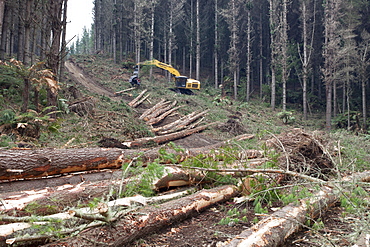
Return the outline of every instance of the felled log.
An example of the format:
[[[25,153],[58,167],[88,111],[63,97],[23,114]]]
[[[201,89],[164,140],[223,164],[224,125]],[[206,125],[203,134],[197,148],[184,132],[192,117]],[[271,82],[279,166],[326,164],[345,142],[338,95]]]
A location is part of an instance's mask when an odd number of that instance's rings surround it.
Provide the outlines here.
[[[6,150],[0,152],[0,180],[12,180],[22,178],[30,178],[45,177],[58,174],[62,174],[81,171],[98,170],[108,168],[120,168],[124,162],[129,162],[137,151],[120,149],[88,148],[82,148],[80,149],[50,149],[28,150]]]
[[[175,101],[168,105],[169,102],[165,102],[151,113],[144,118],[143,119],[148,122],[153,119],[154,119],[164,113],[172,109],[177,103],[177,101]]]
[[[73,219],[73,217],[81,218],[90,221],[96,220],[104,222],[112,222],[117,220],[121,216],[133,210],[133,206],[138,204],[144,206],[148,204],[160,203],[186,196],[190,193],[194,192],[194,188],[169,194],[151,197],[136,196],[117,199],[106,203],[102,202],[95,209],[87,208],[79,208],[78,210],[72,209],[67,211],[45,216],[31,216],[17,217],[5,215],[0,215],[0,221],[5,222],[11,222],[7,224],[0,225],[0,246],[2,246],[2,241],[15,243],[24,242],[24,239],[15,236],[16,234],[20,235],[19,231],[32,227],[34,221],[38,222],[36,224],[44,223],[63,220],[64,221]],[[129,210],[122,210],[120,206],[129,207]],[[32,238],[37,241],[37,234]],[[70,222],[71,227],[77,223]],[[109,210],[112,214],[110,215],[106,214]],[[94,224],[96,226],[102,224]],[[52,238],[53,234],[49,237]]]
[[[322,190],[316,193],[312,197],[301,200],[299,206],[292,204],[290,204],[266,218],[250,228],[242,232],[237,236],[222,245],[226,247],[247,246],[272,247],[279,246],[285,242],[283,241],[303,226],[308,219],[315,219],[321,215],[329,207],[333,206],[346,187],[354,184],[352,183],[348,184],[342,184],[342,186],[335,185],[331,187],[326,186],[322,187]],[[351,176],[342,179],[343,182],[351,181],[355,183],[359,181],[368,181],[370,175],[370,171],[365,171],[365,172]],[[332,183],[328,182],[326,183],[329,185]]]
[[[195,128],[181,131],[180,132],[172,133],[167,135],[151,137],[142,138],[131,141],[127,141],[122,143],[124,145],[129,148],[140,147],[144,146],[151,143],[161,144],[165,143],[188,136],[194,133],[199,132],[216,123],[210,123],[210,124],[199,126]]]
[[[100,227],[88,229],[82,232],[77,237],[72,237],[45,245],[46,246],[90,246],[99,243],[103,243],[112,246],[127,246],[134,240],[170,225],[175,222],[178,222],[198,213],[208,207],[216,203],[224,201],[236,196],[238,192],[236,187],[232,186],[224,186],[207,190],[203,190],[195,194],[155,206],[148,206],[141,209],[138,212],[119,219],[114,225],[114,227],[107,225]]]
[[[60,209],[74,205],[88,203],[89,198],[104,198],[108,191],[119,191],[122,185],[123,189],[129,183],[135,183],[141,176],[129,177],[122,181],[122,171],[117,171],[108,176],[103,176],[100,181],[92,182],[87,181],[71,184],[64,183],[63,185],[54,186],[50,183],[39,189],[33,189],[31,188],[0,194],[1,202],[0,207],[0,211],[5,212],[16,209],[21,210],[31,203],[39,206],[33,210],[37,216],[38,211],[43,214],[47,212],[50,214]],[[204,175],[198,172],[191,171],[187,171],[178,167],[166,166],[162,175],[152,182],[152,187],[153,191],[157,191],[174,187],[197,185],[197,184],[211,182]],[[26,184],[41,180],[32,180],[30,181],[19,181],[15,182]],[[62,179],[60,177],[50,179]],[[76,178],[81,177],[77,174]],[[85,201],[81,198],[86,198]]]
[[[128,91],[130,91],[136,89],[136,87],[132,87],[130,88],[119,91],[118,91],[113,94],[118,95],[124,93]]]
[[[154,107],[149,108],[143,112],[141,116],[140,115],[139,119],[143,119],[153,112],[157,109],[161,107],[162,107],[163,104],[169,103],[169,101],[165,101],[165,99],[162,99],[162,100],[153,106]]]
[[[159,135],[163,135],[175,132],[182,130],[186,128],[186,126],[203,116],[209,111],[207,110],[206,110],[199,113],[194,112],[175,121],[167,125],[152,129],[152,132],[156,133]]]
[[[134,99],[130,102],[127,104],[130,106],[132,106],[138,102],[143,96],[147,91],[147,89],[144,90]]]
[[[165,118],[171,114],[178,109],[182,107],[183,106],[179,106],[174,108],[168,110],[168,111],[162,113],[156,117],[149,119],[147,122],[148,125],[153,125],[157,124],[163,120]]]
[[[134,108],[138,106],[146,100],[147,100],[150,95],[150,93],[146,95],[147,96],[141,97],[143,98],[133,104],[132,107]]]
[[[154,188],[154,190],[167,189],[171,187],[188,186],[204,183],[211,182],[205,176],[198,172],[190,172],[183,169],[179,167],[173,166],[166,166],[164,172],[163,176],[157,180],[153,182]]]
[[[116,148],[81,148],[79,149],[49,149],[29,150],[13,149],[0,151],[0,181],[4,181],[22,179],[38,178],[84,171],[108,169],[120,168],[122,163],[129,162],[135,157],[140,156],[143,162],[147,162],[155,160],[158,156],[158,148],[154,148],[149,150],[132,150]],[[214,149],[218,148],[224,145],[230,145],[228,141],[221,142],[217,145],[211,145],[200,148],[194,148],[184,149],[183,152],[176,151],[170,148],[165,151],[176,155],[178,164],[189,157],[200,154],[207,155]],[[205,125],[183,133],[166,136],[155,137],[158,143],[166,142],[180,136],[184,136],[204,129],[210,125]],[[263,155],[263,151],[253,150],[246,150],[241,153],[240,159],[260,157]],[[133,147],[141,146],[153,140],[144,138],[146,140],[141,140],[129,142],[126,145]],[[0,185],[0,193],[2,188]]]
[[[324,187],[323,189],[311,198],[307,200],[302,200],[301,205],[297,207],[292,203],[279,210],[250,228],[244,231],[224,246],[230,247],[243,246],[257,246],[261,247],[274,246],[279,246],[284,243],[285,239],[300,228],[306,222],[307,216],[313,219],[317,217],[322,211],[336,202],[337,198],[332,192],[332,188]]]

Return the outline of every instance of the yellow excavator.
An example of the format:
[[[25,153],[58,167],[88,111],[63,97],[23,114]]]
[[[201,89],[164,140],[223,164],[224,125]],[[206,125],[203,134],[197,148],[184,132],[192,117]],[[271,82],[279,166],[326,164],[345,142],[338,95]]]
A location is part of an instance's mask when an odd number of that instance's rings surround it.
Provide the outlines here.
[[[170,65],[161,62],[155,59],[151,60],[150,60],[138,63],[137,65],[145,66],[148,65],[153,65],[158,67],[167,71],[173,75],[175,79],[175,87],[174,91],[184,94],[195,94],[190,90],[194,89],[199,90],[200,88],[200,82],[197,80],[188,78],[188,77],[180,75],[179,71]]]

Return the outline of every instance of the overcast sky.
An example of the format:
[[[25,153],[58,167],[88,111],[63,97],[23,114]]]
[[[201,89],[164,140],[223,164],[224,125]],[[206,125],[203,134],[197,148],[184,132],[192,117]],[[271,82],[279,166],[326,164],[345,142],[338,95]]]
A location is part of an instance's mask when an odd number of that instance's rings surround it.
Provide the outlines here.
[[[93,0],[69,0],[67,10],[67,36],[66,38],[67,42],[76,35],[77,36],[82,37],[83,32],[83,28],[85,27],[90,30],[91,28],[91,24],[93,21]],[[72,43],[76,41],[77,37],[72,40]]]

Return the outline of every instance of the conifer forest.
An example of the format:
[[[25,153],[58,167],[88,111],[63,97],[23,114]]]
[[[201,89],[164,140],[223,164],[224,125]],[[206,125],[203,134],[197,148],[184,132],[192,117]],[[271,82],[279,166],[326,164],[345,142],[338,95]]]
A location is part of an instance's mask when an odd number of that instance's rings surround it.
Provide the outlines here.
[[[0,0],[0,60],[14,58],[28,66],[41,61],[58,76],[63,72],[63,61],[70,54],[103,54],[109,56],[118,64],[128,60],[136,63],[155,58],[165,63],[170,64],[188,76],[202,82],[202,88],[213,87],[222,91],[223,95],[235,100],[248,102],[252,99],[258,99],[269,104],[272,109],[280,108],[284,111],[295,110],[301,112],[304,120],[318,113],[326,119],[326,128],[330,130],[334,118],[341,116],[348,119],[345,128],[353,127],[352,121],[356,122],[358,130],[367,131],[369,87],[370,1],[364,0],[227,0],[95,0],[93,9],[94,21],[91,27],[86,27],[82,36],[69,41],[65,38],[68,13],[68,0]]]

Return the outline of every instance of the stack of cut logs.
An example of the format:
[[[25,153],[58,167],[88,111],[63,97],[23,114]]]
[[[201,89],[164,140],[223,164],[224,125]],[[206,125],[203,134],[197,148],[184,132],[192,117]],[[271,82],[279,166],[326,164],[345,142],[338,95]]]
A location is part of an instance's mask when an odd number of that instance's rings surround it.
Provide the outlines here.
[[[139,118],[140,119],[145,121],[148,125],[152,126],[151,131],[157,136],[137,139],[133,141],[127,141],[122,144],[130,148],[136,147],[140,147],[148,143],[153,143],[161,144],[181,138],[188,136],[194,133],[199,132],[216,123],[212,123],[203,125],[199,125],[202,121],[208,110],[197,112],[193,112],[170,123],[160,126],[156,126],[164,120],[164,119],[172,114],[182,106],[176,106],[177,101],[172,102],[162,99],[162,100],[149,109],[145,110]],[[146,90],[144,90],[134,99],[128,105],[134,108],[138,106],[146,100],[148,99],[149,94],[145,96]]]

